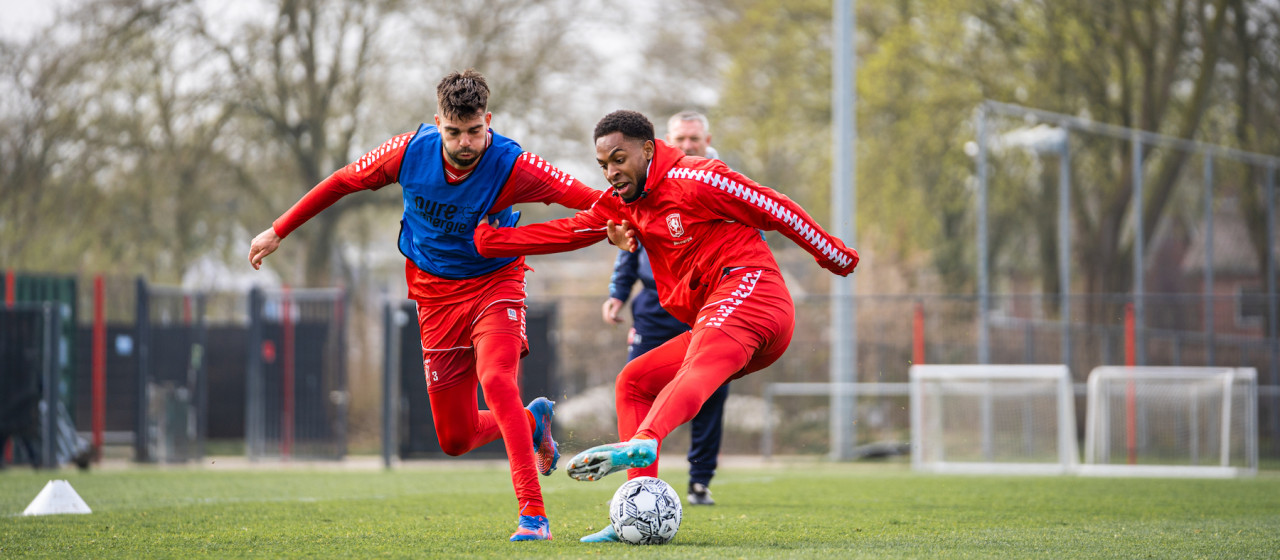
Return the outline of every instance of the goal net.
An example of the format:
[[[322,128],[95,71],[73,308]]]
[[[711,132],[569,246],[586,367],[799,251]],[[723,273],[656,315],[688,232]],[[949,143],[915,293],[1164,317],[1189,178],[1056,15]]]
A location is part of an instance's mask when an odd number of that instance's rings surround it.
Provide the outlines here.
[[[1174,367],[1103,367],[1095,368],[1089,376],[1085,440],[1085,461],[1081,474],[1111,476],[1185,476],[1226,477],[1256,474],[1257,465],[1257,392],[1256,371],[1252,368]]]
[[[910,368],[912,462],[914,470],[944,473],[1041,474],[1065,474],[1073,471],[1078,463],[1074,401],[1068,368],[1063,365],[915,365]]]

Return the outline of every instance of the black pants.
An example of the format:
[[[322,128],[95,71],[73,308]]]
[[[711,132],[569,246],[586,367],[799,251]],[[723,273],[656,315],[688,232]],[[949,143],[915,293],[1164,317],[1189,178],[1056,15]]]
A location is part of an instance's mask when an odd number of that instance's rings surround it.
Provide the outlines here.
[[[725,383],[711,395],[691,422],[691,444],[687,457],[690,464],[690,482],[709,485],[717,467],[722,438],[724,405],[729,393],[729,384]],[[636,335],[637,340],[628,346],[628,362],[665,343],[669,339]]]

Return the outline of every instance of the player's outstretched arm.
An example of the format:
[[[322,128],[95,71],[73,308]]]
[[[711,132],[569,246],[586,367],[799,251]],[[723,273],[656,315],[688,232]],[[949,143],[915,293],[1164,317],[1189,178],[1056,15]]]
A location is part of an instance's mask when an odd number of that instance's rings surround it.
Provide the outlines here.
[[[515,162],[509,178],[493,204],[493,209],[499,210],[515,204],[537,202],[549,205],[553,203],[577,210],[585,210],[591,207],[604,193],[588,186],[569,174],[558,169],[545,160],[530,152],[523,152]]]
[[[607,221],[593,212],[594,207],[571,217],[518,227],[496,228],[487,223],[481,223],[476,229],[474,235],[475,246],[480,255],[489,258],[513,257],[517,256],[566,252],[589,246],[606,238],[607,232]]]
[[[858,253],[821,227],[805,210],[786,196],[768,187],[760,185],[722,164],[717,164],[708,170],[692,174],[692,178],[703,183],[698,196],[700,202],[728,218],[761,230],[778,231],[814,256],[820,266],[842,276],[852,273],[859,261]]]
[[[362,190],[376,190],[398,180],[398,172],[404,151],[415,132],[407,132],[388,140],[380,147],[335,172],[315,186],[287,211],[276,219],[270,227],[255,237],[251,244],[249,260],[255,270],[260,268],[263,259],[278,249],[281,240],[314,216],[348,194]]]

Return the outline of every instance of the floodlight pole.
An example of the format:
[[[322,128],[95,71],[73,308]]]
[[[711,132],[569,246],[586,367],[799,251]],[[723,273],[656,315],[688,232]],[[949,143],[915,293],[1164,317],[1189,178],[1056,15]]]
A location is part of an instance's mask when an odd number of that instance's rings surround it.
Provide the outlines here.
[[[853,0],[835,0],[833,8],[834,45],[833,50],[833,148],[831,201],[832,205],[832,233],[850,247],[856,247],[856,115],[855,110],[856,56],[854,48],[855,17]],[[834,460],[851,460],[856,442],[856,393],[852,388],[857,376],[856,303],[853,296],[855,285],[854,277],[834,277],[831,283],[831,303],[830,376],[832,381],[830,426],[831,436],[830,458]]]

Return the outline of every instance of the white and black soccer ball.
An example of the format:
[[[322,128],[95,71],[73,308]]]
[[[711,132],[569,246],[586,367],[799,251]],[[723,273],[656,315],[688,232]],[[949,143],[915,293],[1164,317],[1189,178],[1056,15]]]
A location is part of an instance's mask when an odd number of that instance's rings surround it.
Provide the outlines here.
[[[610,518],[614,529],[621,540],[631,544],[665,544],[675,536],[682,520],[682,505],[679,495],[669,484],[655,477],[640,477],[626,481],[615,493],[610,505]]]

